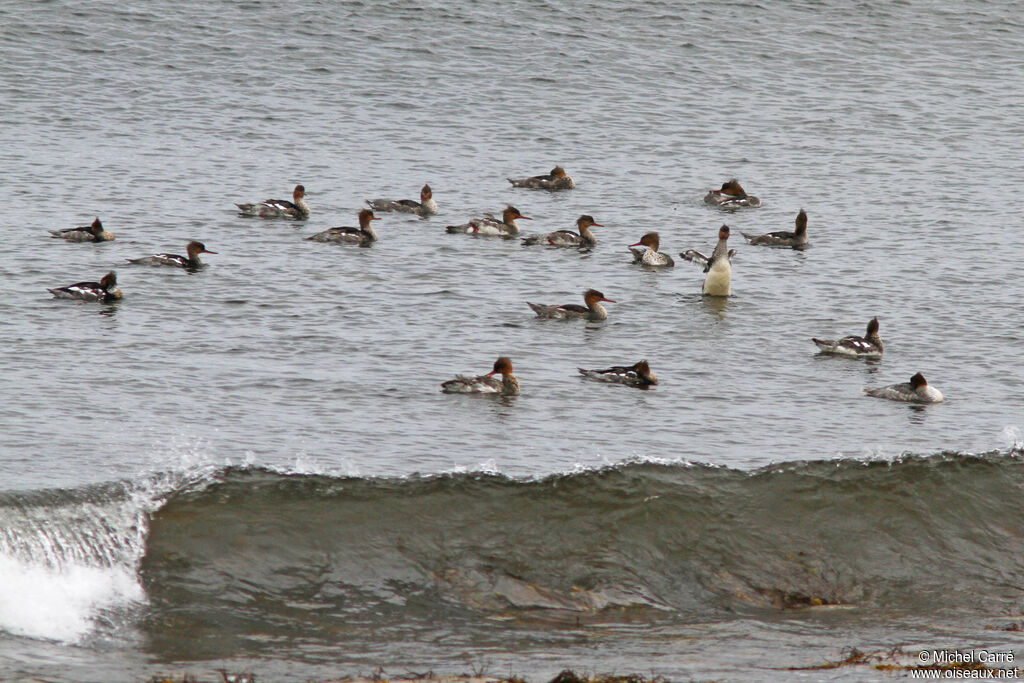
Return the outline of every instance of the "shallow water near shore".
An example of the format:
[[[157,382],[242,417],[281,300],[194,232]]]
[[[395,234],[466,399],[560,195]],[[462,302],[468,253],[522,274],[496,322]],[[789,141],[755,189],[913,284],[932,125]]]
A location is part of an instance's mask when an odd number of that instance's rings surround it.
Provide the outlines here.
[[[724,680],[793,680],[788,668],[838,660],[843,647],[1014,647],[1008,626],[1023,621],[1020,504],[1024,364],[1021,359],[1021,207],[1004,191],[1020,178],[1022,22],[1010,9],[973,1],[948,7],[730,4],[681,8],[673,4],[481,2],[464,7],[399,3],[184,3],[162,0],[142,6],[59,1],[1,7],[0,158],[7,173],[3,377],[0,503],[0,675],[132,682],[166,671],[255,670],[263,680],[299,681],[375,671],[496,672],[542,677],[567,668]],[[723,301],[700,297],[701,270],[685,261],[664,272],[633,266],[626,245],[657,229],[664,252],[710,251],[722,222],[733,228],[733,296]],[[444,227],[510,204],[526,215],[524,234],[571,228],[580,213],[595,216],[598,245],[587,253],[444,233]],[[366,250],[302,240],[330,226],[352,225],[365,198],[413,198],[427,181],[441,210],[431,219],[380,213],[379,241]],[[438,384],[456,374],[484,374],[499,354],[511,357],[523,390],[519,397],[444,396]],[[879,362],[819,356],[809,338],[858,334],[877,315],[887,350]],[[579,303],[590,286],[614,300],[604,324],[537,320],[525,303]],[[243,219],[232,203],[287,196],[302,182],[312,214],[306,222]],[[864,397],[862,387],[904,382],[920,371],[947,396],[944,405],[909,406]],[[114,267],[126,298],[111,306],[52,300],[45,289],[98,278]],[[645,360],[661,381],[648,392],[586,381],[576,371]],[[131,266],[124,259],[183,250],[192,238],[217,252],[198,273]],[[749,247],[739,234],[789,230],[800,207],[810,216],[807,251]],[[702,204],[703,194],[732,176],[764,205],[729,214]],[[546,172],[559,163],[578,187],[562,194],[512,188],[505,179]],[[64,244],[46,233],[98,217],[118,239],[106,244]],[[870,671],[831,671],[829,680],[872,680]]]

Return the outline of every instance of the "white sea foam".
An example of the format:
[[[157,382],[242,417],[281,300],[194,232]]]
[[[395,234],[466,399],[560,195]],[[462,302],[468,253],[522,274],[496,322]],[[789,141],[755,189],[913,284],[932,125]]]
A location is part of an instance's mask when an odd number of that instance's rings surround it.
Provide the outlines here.
[[[146,597],[132,566],[95,567],[71,563],[57,568],[0,554],[0,628],[12,634],[72,643],[79,640],[93,629],[95,616],[101,612],[126,607],[143,601]]]

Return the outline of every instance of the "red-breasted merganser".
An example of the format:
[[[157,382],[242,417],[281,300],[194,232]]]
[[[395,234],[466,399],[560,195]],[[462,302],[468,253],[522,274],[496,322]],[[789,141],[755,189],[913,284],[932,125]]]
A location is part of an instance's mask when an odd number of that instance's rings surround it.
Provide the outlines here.
[[[111,241],[115,239],[114,233],[105,231],[98,216],[89,226],[83,226],[67,229],[49,231],[53,238],[59,238],[76,242],[96,242]]]
[[[652,374],[647,361],[643,360],[631,366],[615,366],[605,369],[589,369],[577,368],[584,377],[604,382],[620,383],[641,388],[646,388],[658,383],[656,376]]]
[[[730,261],[736,250],[728,250],[727,243],[730,232],[728,225],[722,225],[719,231],[719,240],[710,258],[694,250],[688,250],[680,254],[682,258],[704,266],[705,278],[702,289],[703,294],[711,296],[731,296],[731,266]]]
[[[470,220],[467,224],[446,226],[446,232],[451,233],[461,233],[490,236],[495,235],[506,237],[513,237],[519,234],[520,230],[515,221],[519,219],[533,220],[521,214],[518,209],[510,205],[504,209],[500,220],[489,213],[485,213],[483,218],[477,218]]]
[[[523,245],[531,245],[542,244],[559,247],[591,248],[596,245],[596,238],[590,229],[592,227],[605,227],[595,222],[591,215],[581,215],[577,220],[578,233],[567,230],[561,230],[549,233],[530,236],[522,239]]]
[[[506,178],[515,187],[550,190],[551,191],[573,189],[575,186],[573,179],[567,175],[564,169],[560,166],[555,166],[549,174],[520,179]]]
[[[507,395],[518,395],[520,391],[518,380],[513,374],[512,363],[508,357],[499,357],[495,362],[491,372],[481,376],[469,377],[457,375],[454,379],[441,383],[443,393],[471,393]],[[494,374],[501,374],[501,379],[495,378]]]
[[[598,302],[608,302],[615,303],[614,300],[606,299],[602,293],[594,289],[588,289],[583,295],[586,306],[581,306],[577,304],[555,305],[539,305],[530,302],[526,302],[536,313],[539,318],[562,319],[586,319],[592,322],[607,320],[607,311]]]
[[[837,340],[824,340],[812,338],[813,342],[819,347],[821,353],[828,354],[875,358],[881,357],[884,349],[882,341],[879,335],[879,324],[877,316],[868,322],[865,336],[847,336]]]
[[[308,241],[343,243],[351,243],[366,247],[378,239],[370,221],[381,220],[373,215],[373,211],[369,209],[362,209],[358,215],[359,227],[333,227],[305,238]]]
[[[432,198],[432,190],[426,183],[421,189],[419,202],[407,199],[399,200],[376,199],[372,200],[366,200],[367,206],[376,211],[413,213],[422,217],[437,214],[437,204]]]
[[[56,298],[76,299],[87,301],[97,301],[103,303],[109,303],[122,299],[122,291],[117,287],[116,272],[110,271],[97,282],[81,282],[65,287],[47,289]]]
[[[910,378],[909,383],[901,383],[878,388],[866,388],[862,390],[869,396],[898,401],[918,403],[938,403],[944,400],[942,393],[937,389],[929,385],[921,373],[917,373]]]
[[[296,185],[293,191],[293,197],[292,201],[277,199],[268,199],[258,203],[236,204],[241,215],[265,218],[289,218],[299,220],[307,219],[311,213],[304,199],[306,192],[303,185]]]
[[[640,264],[648,266],[670,267],[674,266],[674,260],[668,255],[658,251],[660,244],[660,238],[658,232],[648,232],[642,236],[639,242],[629,246],[634,258],[633,264]]]
[[[165,253],[161,253],[135,259],[128,259],[129,263],[144,265],[158,266],[165,265],[185,268],[193,271],[204,266],[198,255],[202,253],[216,254],[217,252],[207,250],[202,242],[192,241],[187,244],[187,256]]]
[[[708,204],[724,208],[757,207],[761,206],[761,200],[754,196],[747,194],[737,180],[734,178],[723,183],[719,190],[710,190],[704,198],[704,202]]]
[[[795,218],[795,232],[778,231],[760,235],[753,235],[746,233],[741,233],[750,245],[789,247],[802,250],[807,244],[807,215],[802,208]]]

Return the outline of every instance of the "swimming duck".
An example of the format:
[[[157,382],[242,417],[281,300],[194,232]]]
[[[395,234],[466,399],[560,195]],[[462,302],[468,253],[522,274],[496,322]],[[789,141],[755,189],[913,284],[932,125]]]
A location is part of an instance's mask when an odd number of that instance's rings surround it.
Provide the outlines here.
[[[116,272],[110,271],[97,282],[81,282],[65,287],[47,289],[56,298],[76,299],[87,301],[97,301],[101,303],[110,303],[122,298],[122,291],[117,287]]]
[[[605,369],[589,369],[577,368],[584,377],[604,382],[620,383],[635,387],[644,388],[657,384],[658,380],[651,372],[647,361],[643,360],[631,366],[615,366]]]
[[[649,266],[674,267],[674,260],[668,255],[658,251],[660,244],[660,238],[658,232],[648,232],[642,236],[639,242],[629,246],[634,258],[633,263]]]
[[[196,270],[204,265],[198,255],[202,253],[216,254],[217,252],[207,250],[202,242],[191,241],[186,246],[187,256],[166,253],[162,253],[135,259],[128,259],[128,263],[157,266],[164,265],[180,267],[190,270]]]
[[[509,395],[518,395],[520,391],[518,380],[513,374],[512,363],[508,357],[499,357],[495,362],[491,372],[481,376],[469,377],[457,375],[454,379],[441,383],[443,393],[471,393]],[[497,379],[493,375],[501,373],[501,380]]]
[[[60,230],[49,230],[50,233],[53,238],[59,238],[76,242],[96,242],[111,241],[115,239],[115,234],[105,231],[98,216],[89,226],[83,226]]]
[[[704,198],[704,202],[711,205],[726,208],[753,207],[759,207],[761,203],[760,199],[754,196],[747,194],[737,180],[734,178],[723,183],[719,190],[710,190]]]
[[[730,261],[736,250],[728,250],[727,243],[730,232],[728,225],[722,225],[719,231],[719,240],[710,258],[694,250],[688,250],[680,254],[682,258],[704,266],[704,271],[707,275],[702,286],[703,294],[711,296],[731,296],[731,266]]]
[[[432,191],[429,185],[425,184],[421,189],[419,202],[407,199],[399,200],[389,200],[383,199],[365,200],[370,208],[377,211],[413,213],[422,217],[437,214],[437,204],[432,198]]]
[[[357,244],[361,246],[368,246],[378,239],[370,221],[379,220],[370,209],[362,209],[358,215],[359,227],[333,227],[305,238],[305,240],[310,241]]]
[[[596,244],[596,239],[590,228],[595,227],[605,227],[596,223],[591,215],[581,215],[576,222],[579,231],[578,233],[567,230],[561,230],[549,233],[530,236],[522,239],[523,245],[531,245],[542,244],[559,247],[593,248]]]
[[[495,235],[506,237],[512,237],[519,234],[520,230],[515,221],[519,219],[533,220],[521,214],[518,209],[510,205],[504,209],[500,220],[489,213],[485,213],[483,218],[475,218],[463,225],[450,225],[445,228],[448,233],[461,233],[490,236]]]
[[[944,400],[942,393],[937,389],[929,385],[923,375],[918,372],[910,378],[909,383],[901,383],[878,388],[866,388],[862,390],[869,396],[898,401],[918,403],[938,403]]]
[[[311,213],[304,199],[306,193],[303,185],[296,185],[293,191],[293,197],[292,201],[277,199],[268,199],[258,203],[236,204],[241,215],[265,218],[289,218],[299,220],[307,219]]]
[[[860,357],[878,358],[882,356],[884,349],[882,341],[879,335],[879,323],[877,317],[873,317],[867,324],[865,337],[847,336],[837,340],[824,340],[812,338],[813,342],[819,347],[821,353],[827,354],[842,355]]]
[[[606,302],[615,303],[614,300],[606,299],[602,293],[594,289],[588,289],[583,295],[586,306],[581,306],[577,304],[555,305],[540,305],[528,302],[527,303],[536,313],[539,318],[554,319],[578,319],[583,318],[593,322],[607,320],[607,311],[598,302]]]
[[[550,190],[551,191],[573,189],[575,186],[573,179],[567,175],[564,169],[560,166],[555,166],[549,174],[520,179],[506,178],[515,187]]]
[[[773,232],[762,235],[754,235],[740,232],[750,245],[789,247],[799,249],[806,246],[808,241],[807,234],[807,215],[802,208],[795,218],[795,232],[779,231]]]

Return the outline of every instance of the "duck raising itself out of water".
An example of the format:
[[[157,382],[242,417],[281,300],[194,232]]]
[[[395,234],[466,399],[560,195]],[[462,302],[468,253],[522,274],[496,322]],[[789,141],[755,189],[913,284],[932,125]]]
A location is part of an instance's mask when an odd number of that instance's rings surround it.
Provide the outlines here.
[[[98,242],[111,241],[115,239],[114,233],[105,231],[98,216],[89,226],[83,226],[66,229],[49,231],[52,237],[75,242]]]
[[[719,231],[719,239],[710,258],[694,250],[688,250],[680,254],[682,258],[704,266],[704,272],[707,273],[702,288],[703,294],[710,296],[731,296],[731,265],[730,260],[736,250],[728,250],[727,243],[730,232],[728,225],[722,225]]]
[[[588,289],[583,295],[586,306],[581,306],[577,304],[555,305],[542,305],[526,302],[536,313],[539,318],[554,319],[584,319],[594,322],[607,320],[607,312],[598,302],[606,302],[615,303],[614,300],[606,299],[602,293],[594,289]]]
[[[191,241],[186,246],[187,256],[165,253],[161,253],[135,259],[128,259],[129,263],[144,265],[159,266],[163,265],[181,267],[190,270],[196,270],[204,265],[198,255],[202,253],[216,254],[217,252],[207,250],[202,242]]]
[[[658,232],[648,232],[642,236],[639,242],[629,246],[634,258],[633,263],[647,266],[660,267],[674,267],[674,260],[666,254],[658,251],[660,244],[660,238]]]
[[[741,233],[750,245],[781,247],[789,247],[795,249],[804,249],[808,243],[807,232],[807,215],[802,208],[795,218],[795,228],[794,232],[778,231],[760,235],[753,235],[746,233]]]
[[[441,384],[443,393],[463,393],[494,394],[506,396],[520,394],[518,379],[513,375],[512,363],[508,357],[499,357],[494,363],[492,371],[484,375],[473,377],[468,377],[460,375]],[[500,373],[501,380],[493,376]]]
[[[370,221],[381,220],[373,215],[373,211],[369,209],[362,209],[358,215],[359,227],[333,227],[305,238],[308,241],[357,244],[361,246],[369,246],[378,239]]]
[[[540,244],[559,247],[592,248],[596,245],[596,238],[590,229],[592,227],[605,227],[596,223],[591,215],[581,215],[576,222],[579,233],[566,230],[561,230],[549,233],[529,236],[523,239],[522,243],[526,246]]]
[[[306,192],[302,184],[294,186],[292,201],[277,199],[268,199],[258,203],[236,204],[240,214],[253,217],[270,218],[287,218],[299,220],[307,219],[311,213],[304,199]]]
[[[464,224],[458,225],[450,225],[445,228],[448,233],[459,234],[470,234],[474,235],[512,237],[519,235],[520,230],[515,221],[519,219],[528,220],[533,220],[521,214],[517,208],[510,205],[504,209],[500,220],[489,213],[485,213],[483,218],[475,218]]]
[[[76,299],[86,301],[97,301],[101,303],[109,303],[122,299],[122,293],[117,285],[116,272],[110,271],[97,282],[81,282],[64,287],[48,289],[54,298]]]
[[[649,365],[645,359],[630,366],[615,366],[605,369],[588,369],[578,368],[579,372],[586,378],[604,382],[619,383],[640,388],[646,388],[658,383],[656,376],[652,374]]]
[[[837,340],[824,340],[815,338],[811,339],[819,348],[821,353],[857,357],[880,358],[884,350],[882,341],[879,335],[879,324],[877,316],[868,322],[865,337],[850,335]]]
[[[527,178],[518,179],[506,178],[515,187],[523,188],[542,189],[552,191],[573,189],[575,186],[573,179],[567,175],[564,169],[560,166],[555,166],[549,174],[535,176]]]
[[[367,206],[376,211],[413,213],[423,217],[436,214],[438,209],[435,201],[432,197],[432,189],[426,184],[420,189],[420,202],[408,199],[396,200],[378,199],[366,200]]]
[[[747,207],[755,208],[761,206],[761,199],[747,194],[737,180],[733,178],[723,183],[719,190],[710,190],[703,199],[706,204],[728,209]]]
[[[919,403],[938,403],[944,400],[942,393],[937,389],[929,385],[921,373],[917,373],[910,378],[909,383],[901,383],[878,388],[864,388],[863,391],[869,396],[904,402]]]

